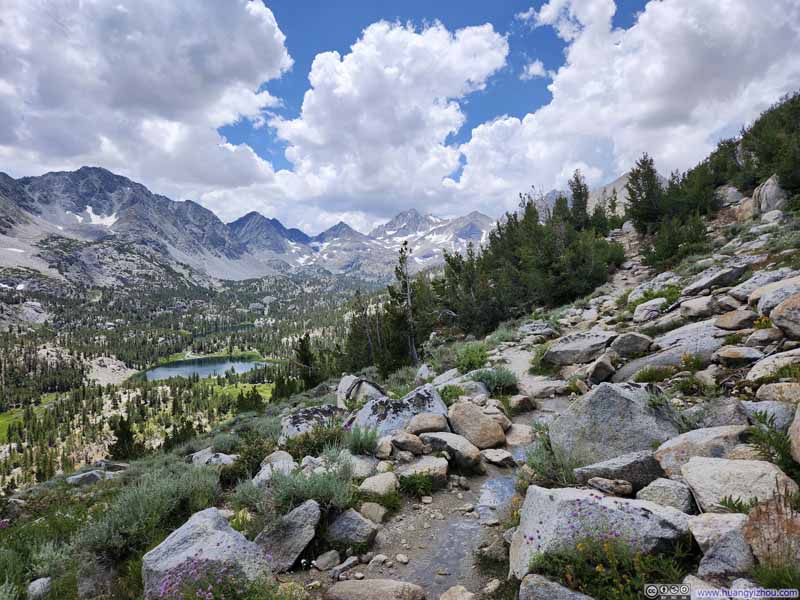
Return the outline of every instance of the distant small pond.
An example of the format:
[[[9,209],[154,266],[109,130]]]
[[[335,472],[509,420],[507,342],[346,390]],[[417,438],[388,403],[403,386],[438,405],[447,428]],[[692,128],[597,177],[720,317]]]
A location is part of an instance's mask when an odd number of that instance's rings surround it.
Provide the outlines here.
[[[174,361],[145,371],[142,375],[147,381],[155,381],[167,379],[173,377],[191,377],[195,375],[204,378],[215,376],[220,376],[232,369],[237,373],[243,373],[264,366],[267,362],[242,359],[232,359],[221,357],[212,357]]]

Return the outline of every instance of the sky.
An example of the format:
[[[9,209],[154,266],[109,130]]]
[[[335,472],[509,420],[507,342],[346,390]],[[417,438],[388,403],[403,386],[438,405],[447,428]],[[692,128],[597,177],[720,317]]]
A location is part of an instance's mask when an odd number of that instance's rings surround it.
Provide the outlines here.
[[[92,165],[111,169],[176,200],[195,199],[228,222],[252,210],[315,234],[343,219],[362,232],[410,207],[445,217],[478,210],[495,217],[516,206],[521,191],[563,189],[573,170],[580,169],[591,185],[603,185],[625,172],[644,151],[652,154],[661,173],[687,169],[703,159],[720,139],[732,136],[800,82],[800,0],[506,0],[353,0],[0,0],[0,170],[16,177]]]

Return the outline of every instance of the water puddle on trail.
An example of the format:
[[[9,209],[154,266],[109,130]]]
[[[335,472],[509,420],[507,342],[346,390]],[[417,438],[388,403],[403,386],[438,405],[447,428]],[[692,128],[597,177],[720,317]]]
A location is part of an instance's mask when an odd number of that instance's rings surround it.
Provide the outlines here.
[[[502,470],[491,467],[487,478],[481,483],[478,500],[475,504],[475,509],[480,516],[480,520],[473,517],[466,517],[461,513],[453,513],[449,516],[450,520],[439,532],[427,549],[422,551],[404,579],[422,586],[429,598],[437,598],[451,587],[462,584],[469,589],[471,583],[476,584],[479,578],[474,565],[473,554],[482,539],[481,530],[484,526],[480,523],[500,517],[499,510],[507,505],[514,493],[515,476],[513,470]]]

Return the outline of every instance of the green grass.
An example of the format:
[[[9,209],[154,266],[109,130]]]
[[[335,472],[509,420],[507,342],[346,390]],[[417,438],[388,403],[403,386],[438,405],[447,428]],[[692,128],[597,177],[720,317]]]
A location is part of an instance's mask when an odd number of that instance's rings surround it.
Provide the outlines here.
[[[633,381],[637,383],[658,383],[664,381],[676,373],[675,368],[667,366],[649,366],[643,368],[635,374]]]
[[[24,409],[20,408],[16,408],[6,412],[0,413],[0,443],[7,443],[7,432],[10,424],[23,421]],[[34,412],[40,414],[44,411],[46,406],[58,398],[58,393],[53,392],[41,395],[40,404],[34,406]]]
[[[407,495],[418,497],[426,496],[431,494],[433,490],[433,481],[430,475],[423,473],[417,473],[400,478],[400,491]]]
[[[255,388],[266,403],[271,399],[274,384],[270,383],[260,383],[256,384],[246,383],[242,383],[222,385],[218,383],[213,383],[211,387],[214,393],[222,395],[232,399],[237,398],[240,391],[246,394]]]
[[[668,306],[677,301],[681,294],[681,287],[677,285],[669,285],[665,287],[657,290],[649,290],[644,293],[643,296],[635,301],[628,304],[629,310],[634,310],[639,305],[651,300],[658,298],[665,298]]]

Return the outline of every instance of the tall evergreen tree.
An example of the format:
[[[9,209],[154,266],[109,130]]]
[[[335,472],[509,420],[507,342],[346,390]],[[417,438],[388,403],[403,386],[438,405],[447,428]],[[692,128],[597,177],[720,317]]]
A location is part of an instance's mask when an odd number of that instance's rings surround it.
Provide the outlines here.
[[[576,169],[568,184],[571,192],[572,198],[571,214],[573,224],[577,230],[585,229],[589,224],[588,204],[589,194],[588,187],[579,169]]]
[[[659,224],[662,214],[662,207],[661,203],[663,191],[653,159],[645,152],[630,173],[626,188],[628,196],[628,213],[637,231],[641,233],[651,233]]]

